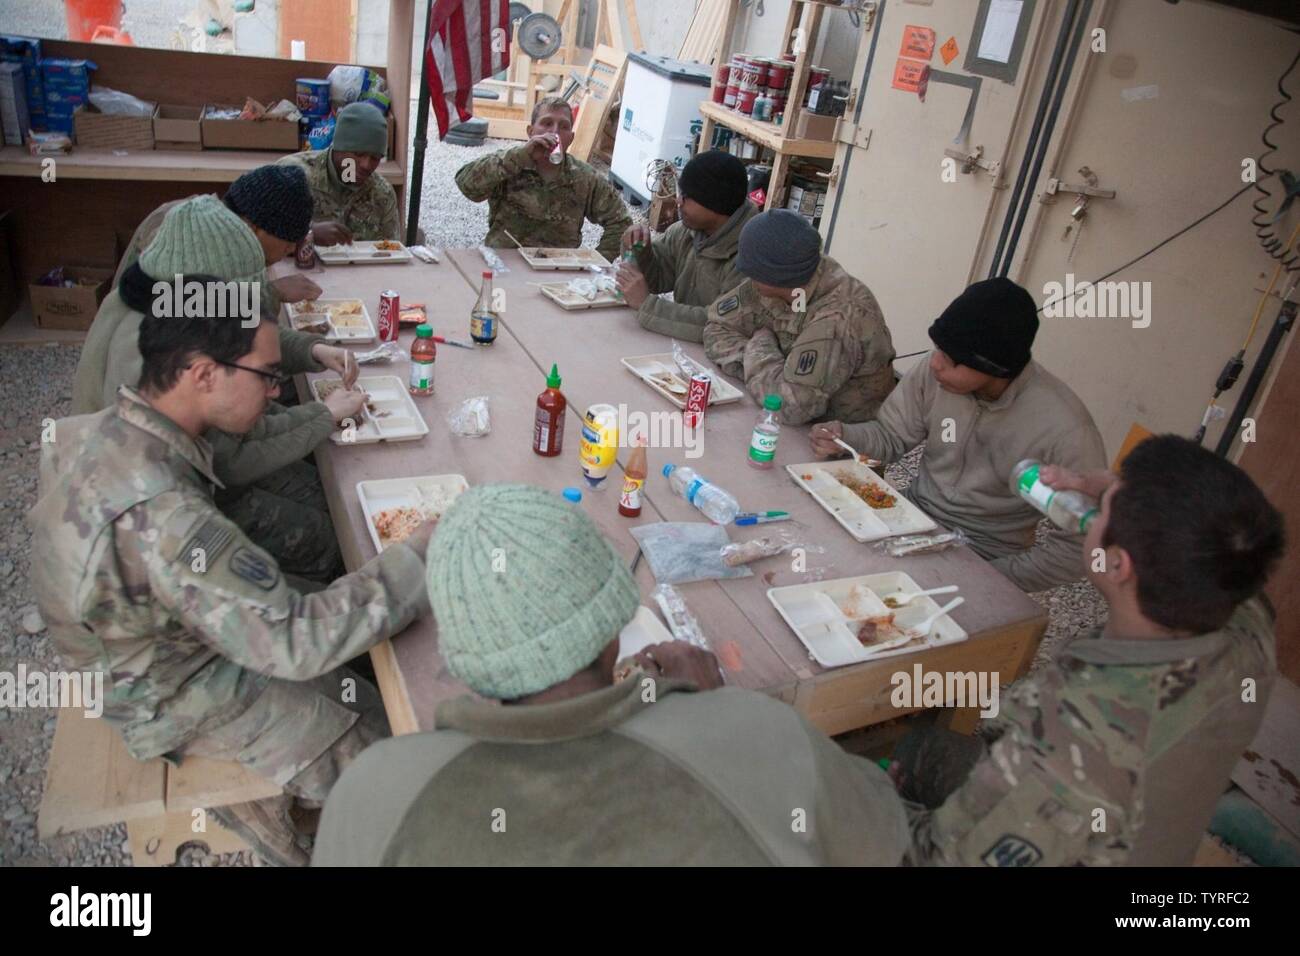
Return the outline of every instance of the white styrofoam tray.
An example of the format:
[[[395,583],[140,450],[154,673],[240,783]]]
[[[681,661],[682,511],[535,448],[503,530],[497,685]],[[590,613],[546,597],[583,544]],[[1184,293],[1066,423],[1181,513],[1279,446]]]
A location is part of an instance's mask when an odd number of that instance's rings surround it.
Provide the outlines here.
[[[285,305],[291,328],[302,330],[303,323],[326,323],[329,329],[322,333],[331,342],[344,344],[373,342],[377,337],[376,329],[366,306],[361,300],[352,298],[338,298],[289,303]],[[340,314],[337,308],[353,303],[360,305],[360,312],[349,315]]]
[[[650,608],[640,604],[634,617],[620,632],[617,660],[621,661],[638,653],[645,648],[656,644],[676,640],[671,633]]]
[[[786,465],[786,469],[796,483],[805,490],[859,542],[868,542],[899,535],[921,533],[937,528],[936,522],[891,485],[862,463],[845,459]],[[893,507],[882,509],[872,508],[834,477],[842,472],[874,485],[894,496],[896,500]]]
[[[342,244],[331,246],[317,246],[315,252],[320,261],[325,264],[379,264],[410,263],[414,258],[411,252],[404,246],[397,250],[381,250],[377,248],[377,241],[358,240],[350,244]]]
[[[655,354],[622,358],[620,363],[662,396],[681,409],[685,408],[686,390],[689,383],[675,364],[672,353]],[[738,402],[744,397],[744,393],[726,380],[722,374],[712,367],[704,366],[712,377],[709,406]],[[671,374],[683,389],[680,394],[672,390],[656,376]]]
[[[577,271],[585,270],[590,267],[605,268],[611,264],[595,249],[583,248],[520,247],[519,252],[529,266],[535,270],[546,271],[564,270]]]
[[[358,481],[356,489],[371,538],[377,552],[385,548],[375,525],[375,515],[389,508],[412,507],[422,509],[428,518],[440,517],[460,493],[468,489],[468,482],[462,474],[444,475]]]
[[[772,588],[767,591],[769,600],[808,650],[811,657],[824,667],[836,667],[895,656],[967,640],[968,634],[947,613],[935,621],[928,636],[875,652],[858,641],[856,633],[862,618],[892,612],[895,624],[902,629],[917,626],[941,607],[931,596],[920,597],[894,610],[874,601],[923,591],[909,575],[900,571],[877,574]],[[854,616],[845,613],[844,606],[851,604],[857,584],[870,592],[869,599],[852,606]]]
[[[427,434],[429,429],[402,379],[391,376],[361,376],[354,387],[362,388],[370,396],[368,404],[374,406],[374,412],[367,410],[360,414],[349,438],[349,430],[336,430],[329,438],[337,444],[363,444],[384,441],[401,441],[418,439]],[[318,401],[333,388],[341,387],[341,380],[332,378],[311,380],[311,388],[314,396]]]

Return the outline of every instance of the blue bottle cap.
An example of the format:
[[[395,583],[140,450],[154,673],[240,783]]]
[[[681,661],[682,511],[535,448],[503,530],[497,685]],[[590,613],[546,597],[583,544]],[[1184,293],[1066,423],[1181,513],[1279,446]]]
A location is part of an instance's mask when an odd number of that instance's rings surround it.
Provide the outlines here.
[[[669,463],[664,465],[662,470],[662,474],[666,477],[670,475],[671,471],[676,467],[674,464]]]
[[[582,493],[578,488],[572,487],[566,487],[562,493],[563,497],[570,502],[577,503],[581,502],[582,498]]]

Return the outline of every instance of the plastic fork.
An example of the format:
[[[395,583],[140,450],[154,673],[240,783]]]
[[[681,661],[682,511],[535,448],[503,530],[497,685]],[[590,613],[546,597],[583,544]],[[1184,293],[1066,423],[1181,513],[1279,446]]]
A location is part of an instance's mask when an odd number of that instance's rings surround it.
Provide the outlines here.
[[[929,635],[933,625],[938,619],[957,607],[964,603],[964,597],[957,597],[941,607],[917,627],[910,630],[915,637],[925,637]]]

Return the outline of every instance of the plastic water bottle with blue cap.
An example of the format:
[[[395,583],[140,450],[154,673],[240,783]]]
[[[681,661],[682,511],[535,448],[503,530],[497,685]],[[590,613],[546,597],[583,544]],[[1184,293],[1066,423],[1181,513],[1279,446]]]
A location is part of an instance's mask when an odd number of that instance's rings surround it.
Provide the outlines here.
[[[715,524],[724,525],[730,524],[739,512],[739,505],[731,494],[701,477],[691,467],[668,464],[663,467],[663,473],[674,493],[690,502]]]

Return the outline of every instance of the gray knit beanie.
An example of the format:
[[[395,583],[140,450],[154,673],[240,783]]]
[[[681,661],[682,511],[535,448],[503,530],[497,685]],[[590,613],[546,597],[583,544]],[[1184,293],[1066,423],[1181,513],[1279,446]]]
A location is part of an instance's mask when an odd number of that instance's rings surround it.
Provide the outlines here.
[[[639,604],[639,591],[626,565],[584,512],[558,494],[527,485],[485,485],[463,492],[440,520],[427,551],[426,570],[429,599],[438,625],[439,649],[450,672],[476,692],[490,698],[509,700],[538,692],[562,682],[590,665],[633,617]]]
[[[780,288],[800,287],[811,279],[820,262],[821,236],[801,215],[792,211],[779,209],[764,212],[752,218],[742,229],[736,266],[737,270],[755,281]]]

